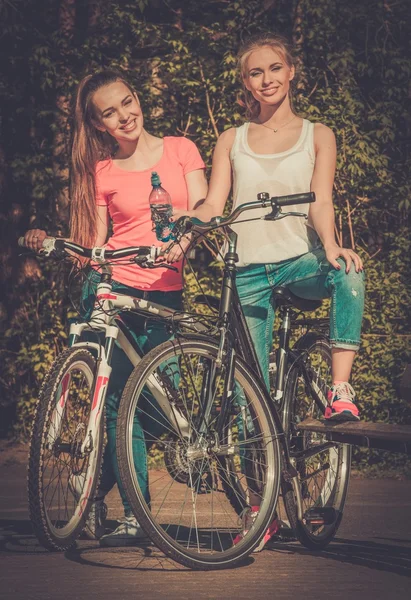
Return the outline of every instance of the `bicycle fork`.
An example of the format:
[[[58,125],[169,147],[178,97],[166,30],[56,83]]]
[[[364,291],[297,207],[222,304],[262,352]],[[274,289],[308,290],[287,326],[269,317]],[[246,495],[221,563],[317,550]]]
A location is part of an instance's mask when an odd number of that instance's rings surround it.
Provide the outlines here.
[[[93,449],[93,440],[95,440],[100,426],[107,391],[112,369],[110,364],[115,342],[119,331],[116,326],[99,324],[105,329],[105,345],[95,342],[85,341],[77,342],[81,334],[89,326],[85,323],[73,323],[70,328],[70,336],[73,340],[72,347],[80,346],[94,351],[97,357],[97,366],[92,389],[90,413],[86,436],[81,447],[81,455],[89,454]]]

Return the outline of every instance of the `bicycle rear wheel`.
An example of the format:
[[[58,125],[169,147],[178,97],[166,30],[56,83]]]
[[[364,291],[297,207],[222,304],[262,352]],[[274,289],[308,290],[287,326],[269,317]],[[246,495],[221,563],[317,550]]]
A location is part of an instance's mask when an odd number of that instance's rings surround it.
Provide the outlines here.
[[[64,350],[52,366],[41,389],[33,426],[29,455],[28,480],[29,514],[37,537],[42,545],[49,550],[65,550],[71,546],[83,530],[99,478],[104,438],[104,418],[93,439],[89,427],[89,418],[93,397],[96,363],[91,353],[84,349],[75,347]],[[81,448],[86,441],[84,452]]]
[[[311,333],[305,337],[298,349],[302,351],[310,385],[304,380],[302,364],[297,362],[288,375],[285,393],[285,432],[288,437],[291,458],[298,472],[300,491],[303,507],[303,521],[298,520],[296,502],[291,483],[283,482],[282,487],[283,499],[290,522],[300,542],[308,548],[317,550],[325,547],[334,537],[341,522],[350,477],[351,447],[345,444],[328,443],[323,435],[310,432],[303,432],[298,429],[298,424],[307,418],[321,419],[324,413],[328,391],[332,383],[331,374],[331,347],[328,339],[320,334]],[[311,384],[323,402],[320,406],[316,401],[310,391]]]
[[[188,567],[199,569],[227,568],[244,559],[258,543],[272,519],[278,495],[280,475],[279,449],[276,430],[263,393],[255,377],[241,360],[236,361],[234,394],[220,434],[216,428],[223,402],[226,368],[217,362],[218,346],[213,342],[202,339],[166,342],[147,354],[128,380],[120,405],[118,418],[117,451],[121,479],[134,514],[150,538],[164,553]],[[234,503],[244,509],[252,505],[260,505],[257,518],[248,533],[234,544],[234,540],[243,529]],[[133,444],[147,450],[147,460],[138,466],[134,457],[138,449]],[[258,459],[258,470],[252,463]]]

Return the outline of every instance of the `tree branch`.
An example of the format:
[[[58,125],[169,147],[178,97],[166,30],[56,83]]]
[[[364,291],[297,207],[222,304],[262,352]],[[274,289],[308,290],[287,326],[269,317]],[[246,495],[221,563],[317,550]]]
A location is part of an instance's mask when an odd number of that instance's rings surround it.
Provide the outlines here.
[[[207,109],[214,132],[216,138],[218,139],[219,135],[219,134],[216,122],[213,113],[210,102],[210,98],[208,90],[208,86],[204,75],[203,69],[201,64],[199,62],[199,67],[202,81],[204,85],[206,100]]]

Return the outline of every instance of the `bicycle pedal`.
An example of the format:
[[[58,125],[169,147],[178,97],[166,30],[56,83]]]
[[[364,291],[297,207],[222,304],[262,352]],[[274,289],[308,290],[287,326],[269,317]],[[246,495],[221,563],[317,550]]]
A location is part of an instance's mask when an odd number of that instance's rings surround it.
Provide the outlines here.
[[[335,523],[337,519],[338,514],[336,510],[332,507],[319,507],[310,509],[304,514],[304,519],[308,524],[320,526],[321,525],[331,525]]]

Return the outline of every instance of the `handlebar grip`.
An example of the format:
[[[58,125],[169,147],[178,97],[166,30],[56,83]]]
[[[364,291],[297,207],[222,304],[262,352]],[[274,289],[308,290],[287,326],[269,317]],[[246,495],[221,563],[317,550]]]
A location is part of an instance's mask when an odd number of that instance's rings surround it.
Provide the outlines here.
[[[271,198],[271,201],[278,206],[285,206],[303,204],[315,202],[315,192],[308,192],[306,193],[296,194]]]
[[[26,247],[24,242],[24,238],[23,236],[18,238],[18,246],[21,247]]]

